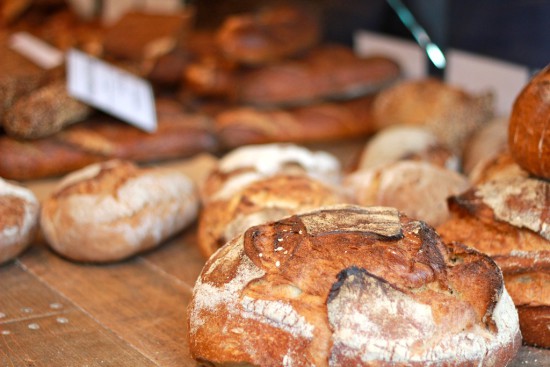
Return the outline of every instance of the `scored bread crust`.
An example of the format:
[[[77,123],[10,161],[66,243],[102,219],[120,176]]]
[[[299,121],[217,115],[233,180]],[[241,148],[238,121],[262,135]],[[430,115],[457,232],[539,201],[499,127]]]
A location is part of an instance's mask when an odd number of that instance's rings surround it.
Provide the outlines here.
[[[507,288],[519,312],[521,329],[525,343],[550,348],[550,260],[550,184],[542,180],[519,176],[504,175],[497,179],[480,184],[462,194],[449,199],[451,218],[436,229],[445,241],[459,241],[491,256],[502,270]]]
[[[38,228],[38,220],[40,208],[39,201],[31,191],[14,183],[6,181],[0,178],[0,264],[8,261],[14,258],[27,248],[35,237],[36,232]]]
[[[74,172],[63,179],[51,195],[43,202],[40,222],[47,242],[58,253],[72,260],[88,262],[106,262],[120,260],[154,247],[192,222],[196,217],[198,210],[198,197],[193,182],[185,175],[175,170],[150,168],[140,168],[128,161],[113,160],[89,166]]]
[[[503,285],[502,275],[496,264],[487,256],[463,246],[445,245],[431,227],[402,215],[395,208],[338,206],[319,209],[253,227],[229,242],[208,260],[196,283],[188,310],[190,350],[194,358],[207,365],[358,366],[503,366],[514,356],[521,344],[516,310]]]

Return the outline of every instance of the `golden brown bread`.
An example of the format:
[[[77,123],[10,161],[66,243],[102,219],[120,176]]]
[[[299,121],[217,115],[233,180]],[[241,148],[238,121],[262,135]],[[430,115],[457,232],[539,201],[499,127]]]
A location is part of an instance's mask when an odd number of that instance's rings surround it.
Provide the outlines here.
[[[204,116],[185,113],[181,111],[158,111],[158,125],[155,133],[148,133],[109,117],[98,115],[78,124],[69,127],[49,137],[30,141],[17,140],[6,136],[0,137],[0,176],[18,180],[27,180],[62,175],[92,163],[104,161],[115,158],[132,160],[139,162],[149,162],[190,156],[198,152],[213,151],[217,150],[217,141],[214,136],[211,120]]]
[[[320,20],[315,7],[293,2],[295,3],[281,3],[259,8],[254,12],[247,12],[228,16],[217,31],[216,40],[221,52],[224,57],[232,61],[244,64],[257,65],[269,63],[296,55],[310,48],[320,42],[321,36],[321,29]]]
[[[67,175],[57,186],[50,196],[43,201],[40,219],[40,224],[47,243],[58,253],[72,260],[87,262],[109,262],[121,260],[146,250],[157,247],[166,239],[184,228],[195,219],[198,211],[198,197],[193,183],[185,174],[173,169],[149,168],[140,168],[128,161],[112,160],[107,162],[91,165]]]
[[[375,131],[371,113],[372,95],[347,101],[321,103],[288,109],[262,109],[250,107],[233,108],[220,113],[215,118],[215,130],[221,144],[226,147],[235,147],[248,144],[261,144],[275,142],[291,142],[298,143],[332,141],[365,136]]]
[[[424,221],[435,227],[448,219],[449,213],[447,206],[447,197],[464,192],[470,185],[468,179],[460,173],[423,161],[403,160],[379,165],[369,169],[361,169],[350,174],[344,179],[344,186],[358,204],[366,206],[371,205],[395,207],[410,217]]]
[[[510,151],[514,158],[522,168],[535,175],[543,178],[550,179],[550,64],[536,74],[515,99],[510,120],[508,139]]]
[[[461,194],[450,199],[449,204],[452,216],[447,222],[437,228],[445,241],[460,241],[491,256],[503,271],[505,281],[510,282],[509,292],[516,306],[523,310],[520,314],[520,325],[527,325],[531,329],[532,325],[544,322],[545,327],[537,326],[537,332],[527,331],[524,336],[524,343],[550,348],[550,314],[542,315],[543,310],[549,311],[550,305],[550,184],[546,181],[520,176],[503,176],[480,184]],[[536,320],[528,319],[529,315],[536,315]]]
[[[426,79],[402,81],[380,92],[374,102],[373,107],[374,120],[378,129],[393,125],[402,125],[425,126],[435,133],[438,138],[452,149],[454,153],[460,155],[469,136],[481,126],[493,117],[493,96],[489,92],[478,95],[470,94],[459,88],[433,78]]]
[[[4,119],[3,126],[7,134],[14,137],[24,139],[35,139],[50,136],[68,126],[75,123],[83,120],[92,114],[93,109],[89,106],[73,98],[67,93],[66,80],[62,79],[58,79],[47,84],[18,99],[5,114]]]
[[[383,56],[358,57],[350,47],[333,44],[325,44],[310,51],[302,58],[287,60],[257,68],[235,69],[211,60],[193,66],[185,75],[187,83],[199,95],[224,95],[229,100],[243,104],[266,106],[291,106],[302,105],[326,99],[347,99],[375,92],[395,82],[400,76],[400,67],[394,60]]]
[[[205,365],[280,366],[470,366],[474,365],[503,366],[513,358],[521,343],[516,310],[504,287],[501,272],[490,258],[474,250],[459,246],[445,245],[431,227],[402,215],[394,208],[341,206],[324,208],[249,228],[246,232],[230,241],[208,260],[196,283],[188,310],[190,350],[193,357]]]
[[[40,209],[40,204],[33,192],[12,182],[5,181],[0,177],[0,264],[1,264],[14,258],[26,249],[34,239],[38,228],[38,221]]]

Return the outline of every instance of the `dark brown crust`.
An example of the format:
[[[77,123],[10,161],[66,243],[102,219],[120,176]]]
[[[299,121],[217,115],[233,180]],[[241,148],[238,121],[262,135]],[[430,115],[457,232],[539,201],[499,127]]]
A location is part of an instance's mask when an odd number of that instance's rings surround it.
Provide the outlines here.
[[[475,324],[491,333],[495,331],[492,316],[493,310],[503,291],[502,275],[496,264],[488,257],[464,246],[444,245],[433,229],[387,208],[340,207],[326,208],[253,227],[219,251],[209,259],[199,279],[198,287],[206,283],[214,287],[223,287],[225,293],[236,287],[243,268],[251,269],[250,261],[255,268],[252,280],[242,283],[242,291],[236,295],[236,303],[202,307],[195,303],[200,301],[195,298],[190,302],[190,344],[192,357],[204,361],[209,361],[214,365],[268,365],[279,364],[284,353],[292,358],[293,365],[328,365],[329,357],[334,365],[402,366],[434,364],[449,366],[472,366],[484,359],[485,355],[478,361],[455,358],[448,360],[429,360],[422,363],[406,362],[374,361],[370,364],[364,362],[356,355],[345,354],[344,344],[333,344],[333,321],[344,316],[344,309],[337,315],[328,314],[327,306],[347,295],[339,295],[340,290],[353,284],[358,294],[369,294],[366,285],[367,278],[380,285],[383,297],[412,297],[419,302],[430,307],[439,328],[447,335],[461,332]],[[252,312],[267,312],[268,306],[257,309],[253,300],[276,302],[287,304],[314,326],[312,338],[303,337],[307,329],[300,329],[294,334],[268,323],[254,321],[255,313],[247,317],[247,311],[234,310],[245,296],[251,301]],[[519,347],[519,332],[511,340],[489,354],[496,359],[486,363],[496,366],[503,365],[513,357]],[[292,313],[287,317],[296,321],[284,325],[299,328],[300,319]],[[195,315],[201,318],[200,327],[196,328],[192,319]],[[382,327],[396,330],[393,323],[387,323]],[[391,228],[395,222],[399,228],[398,234]],[[352,292],[349,302],[353,303],[357,294]],[[349,226],[355,220],[358,227]],[[366,336],[358,334],[354,339]]]
[[[268,63],[295,55],[308,49],[319,42],[321,37],[321,29],[319,16],[313,7],[300,6],[299,4],[283,3],[262,8],[252,13],[244,13],[230,16],[225,19],[217,32],[217,43],[224,57],[232,61],[244,64],[257,65]]]
[[[536,74],[531,80],[523,89],[517,97],[514,103],[510,120],[508,139],[510,150],[514,158],[521,167],[535,175],[548,179],[550,179],[550,64],[548,66]]]
[[[225,111],[216,116],[215,129],[224,147],[235,147],[247,144],[258,144],[276,142],[291,142],[302,143],[309,142],[330,141],[367,135],[375,131],[371,114],[372,97],[368,96],[349,101],[314,104],[309,106],[290,109],[271,109],[265,110],[253,108],[239,108]]]

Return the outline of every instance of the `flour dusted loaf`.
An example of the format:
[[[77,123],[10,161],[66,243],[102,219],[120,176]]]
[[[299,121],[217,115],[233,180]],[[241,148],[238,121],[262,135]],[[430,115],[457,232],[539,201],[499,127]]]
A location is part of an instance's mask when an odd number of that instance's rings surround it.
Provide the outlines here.
[[[444,244],[432,227],[403,215],[394,208],[339,206],[323,208],[253,227],[229,242],[208,260],[196,283],[188,310],[190,350],[192,357],[204,365],[276,366],[503,366],[512,359],[521,344],[517,313],[504,285],[501,272],[489,257],[469,248]]]
[[[0,264],[1,264],[14,258],[28,247],[34,238],[38,227],[38,221],[40,209],[40,204],[33,192],[23,187],[11,182],[6,181],[0,178]]]
[[[302,147],[290,144],[268,144],[264,145],[242,147],[230,152],[220,160],[217,168],[213,170],[207,178],[202,190],[203,209],[200,214],[198,225],[198,242],[201,253],[207,258],[225,243],[251,226],[278,219],[292,214],[322,206],[331,205],[346,201],[338,186],[340,179],[340,164],[331,154],[322,151],[314,152]]]
[[[112,160],[107,162],[91,165],[67,175],[50,196],[43,201],[40,224],[47,242],[56,252],[72,260],[87,262],[106,262],[120,260],[157,246],[192,222],[196,217],[198,209],[198,196],[193,182],[185,174],[173,169],[149,168],[140,168],[128,161]]]
[[[452,197],[449,202],[451,218],[437,228],[445,241],[459,241],[491,256],[502,270],[507,288],[518,310],[521,330],[525,343],[550,349],[550,183],[543,180],[508,173],[482,183],[459,195]]]

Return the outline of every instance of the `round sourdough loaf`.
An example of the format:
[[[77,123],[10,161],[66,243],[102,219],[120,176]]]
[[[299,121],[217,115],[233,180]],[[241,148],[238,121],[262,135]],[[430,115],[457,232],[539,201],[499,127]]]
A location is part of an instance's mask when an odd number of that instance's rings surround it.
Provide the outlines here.
[[[393,208],[377,207],[336,206],[323,208],[252,227],[226,244],[208,260],[195,285],[188,312],[190,350],[192,357],[205,365],[234,366],[503,366],[514,357],[521,343],[517,312],[503,284],[502,274],[496,264],[487,256],[465,246],[444,244],[434,230],[423,222],[410,219]]]
[[[517,97],[514,103],[510,120],[508,139],[510,150],[514,158],[522,168],[537,176],[550,180],[550,64],[545,68],[537,73],[523,89]]]
[[[513,176],[506,174],[477,185],[463,193],[449,199],[451,218],[437,229],[444,241],[459,241],[491,256],[502,270],[506,286],[518,310],[520,325],[524,343],[543,347],[550,348],[550,182],[523,176]]]
[[[66,176],[50,196],[43,203],[41,215],[41,226],[45,237],[50,246],[58,253],[72,260],[87,262],[107,262],[120,260],[156,246],[191,223],[197,216],[199,201],[194,184],[185,174],[173,169],[149,168],[140,168],[128,161],[113,160],[89,166]]]
[[[4,180],[0,178],[0,264],[8,261],[14,258],[27,248],[34,238],[38,227],[38,220],[40,208],[39,202],[33,193],[29,190],[16,184]]]

